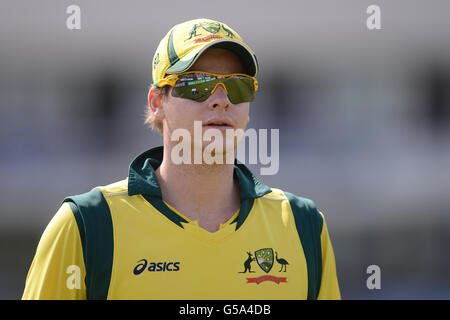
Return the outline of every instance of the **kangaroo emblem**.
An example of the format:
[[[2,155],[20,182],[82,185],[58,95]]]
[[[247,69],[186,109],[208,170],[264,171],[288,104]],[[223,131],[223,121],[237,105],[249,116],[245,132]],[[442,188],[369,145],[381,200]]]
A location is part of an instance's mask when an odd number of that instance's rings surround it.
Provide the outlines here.
[[[195,37],[199,35],[196,32],[196,30],[199,26],[199,24],[194,24],[190,32],[189,33],[189,37],[186,39],[184,40],[186,41],[192,38],[193,37]]]
[[[248,256],[247,260],[244,263],[245,270],[242,272],[237,272],[240,273],[246,273],[248,271],[250,273],[255,273],[255,271],[251,271],[251,262],[255,260],[255,257],[253,257],[251,252],[247,252]]]

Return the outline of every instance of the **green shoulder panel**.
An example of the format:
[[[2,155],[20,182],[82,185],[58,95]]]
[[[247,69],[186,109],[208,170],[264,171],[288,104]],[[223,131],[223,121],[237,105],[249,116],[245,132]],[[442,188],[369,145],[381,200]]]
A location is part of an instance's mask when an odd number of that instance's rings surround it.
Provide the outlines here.
[[[288,192],[284,192],[288,199],[294,216],[295,223],[302,245],[307,264],[308,280],[308,300],[312,300],[317,299],[320,290],[322,271],[322,259],[321,236],[323,225],[323,218],[312,200],[296,196]]]
[[[102,193],[99,189],[94,189],[89,192],[83,194],[65,198],[63,202],[68,202],[74,214],[80,234],[86,271],[86,291],[87,299],[98,300],[106,300],[108,295],[113,259],[113,248],[114,244],[112,219],[109,207]]]

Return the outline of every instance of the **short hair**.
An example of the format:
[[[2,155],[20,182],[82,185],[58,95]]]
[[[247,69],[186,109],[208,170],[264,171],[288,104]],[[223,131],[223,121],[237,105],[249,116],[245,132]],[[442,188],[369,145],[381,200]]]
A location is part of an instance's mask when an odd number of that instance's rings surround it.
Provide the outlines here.
[[[145,124],[149,125],[151,129],[158,132],[162,135],[163,133],[163,124],[161,120],[157,120],[151,108],[150,109],[149,101],[147,101],[146,111],[145,118]],[[163,100],[167,98],[169,94],[170,90],[170,86],[165,86],[160,88],[155,86],[156,90],[156,94],[162,96]]]

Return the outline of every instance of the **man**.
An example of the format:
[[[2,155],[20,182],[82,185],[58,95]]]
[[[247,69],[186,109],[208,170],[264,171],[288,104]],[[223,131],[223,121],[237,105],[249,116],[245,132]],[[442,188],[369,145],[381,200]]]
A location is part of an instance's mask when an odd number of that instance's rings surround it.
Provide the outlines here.
[[[223,23],[207,19],[197,19],[174,26],[160,42],[153,61],[153,84],[148,93],[148,122],[162,133],[164,145],[147,151],[135,158],[130,165],[128,178],[110,185],[96,188],[84,194],[67,198],[43,234],[26,281],[23,299],[340,299],[333,251],[324,218],[312,201],[265,185],[243,165],[234,160],[237,138],[226,139],[226,132],[244,130],[249,122],[249,108],[257,88],[258,63],[253,52],[235,31]],[[200,132],[201,137],[211,132],[209,140],[187,139]],[[211,145],[212,162],[202,158]],[[182,131],[184,140],[174,139]]]

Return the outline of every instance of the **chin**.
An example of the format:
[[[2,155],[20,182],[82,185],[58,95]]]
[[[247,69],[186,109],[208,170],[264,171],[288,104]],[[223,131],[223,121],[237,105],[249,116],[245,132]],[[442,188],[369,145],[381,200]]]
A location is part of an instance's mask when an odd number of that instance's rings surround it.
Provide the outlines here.
[[[235,143],[231,142],[227,143],[228,142],[225,138],[221,141],[214,140],[212,141],[203,141],[202,148],[203,163],[208,164],[234,164],[235,153],[237,146]]]

